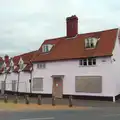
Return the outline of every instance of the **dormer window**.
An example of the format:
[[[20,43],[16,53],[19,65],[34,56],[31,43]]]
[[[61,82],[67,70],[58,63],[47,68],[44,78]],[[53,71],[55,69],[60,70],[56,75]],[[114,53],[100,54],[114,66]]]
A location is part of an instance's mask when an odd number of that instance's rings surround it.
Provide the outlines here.
[[[95,48],[97,43],[99,39],[100,38],[88,37],[90,38],[86,38],[85,41],[85,48]]]
[[[23,70],[24,68],[24,60],[23,62],[22,58],[20,58],[19,63],[18,62],[20,70]]]
[[[14,69],[14,63],[12,59],[10,61],[10,68],[12,72]]]
[[[49,52],[53,46],[54,45],[48,44],[46,44],[42,46],[42,52]]]

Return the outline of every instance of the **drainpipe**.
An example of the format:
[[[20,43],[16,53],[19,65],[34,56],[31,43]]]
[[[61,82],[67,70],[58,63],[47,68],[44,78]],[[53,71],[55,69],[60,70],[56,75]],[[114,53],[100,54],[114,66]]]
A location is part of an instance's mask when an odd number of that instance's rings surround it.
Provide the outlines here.
[[[29,80],[30,84],[30,93],[32,93],[32,71],[30,71],[30,82]]]
[[[115,97],[114,95],[113,97],[113,102],[115,103],[116,102]]]
[[[5,72],[5,77],[4,82],[4,86],[3,95],[5,93],[6,89],[6,84],[7,76],[7,72]]]

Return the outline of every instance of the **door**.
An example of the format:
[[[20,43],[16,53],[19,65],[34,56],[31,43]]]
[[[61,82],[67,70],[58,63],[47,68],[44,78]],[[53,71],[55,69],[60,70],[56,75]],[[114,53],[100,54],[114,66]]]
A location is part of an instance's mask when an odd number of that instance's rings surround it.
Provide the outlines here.
[[[58,98],[62,98],[63,94],[63,80],[60,78],[54,78],[53,81],[53,93],[52,93],[54,97]]]

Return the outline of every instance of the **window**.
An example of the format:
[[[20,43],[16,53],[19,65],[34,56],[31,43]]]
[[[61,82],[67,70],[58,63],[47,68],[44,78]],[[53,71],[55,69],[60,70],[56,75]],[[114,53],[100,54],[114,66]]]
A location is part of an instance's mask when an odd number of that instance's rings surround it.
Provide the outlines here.
[[[86,39],[86,48],[89,48],[89,43],[90,45],[89,41],[90,43],[89,39]]]
[[[95,48],[96,44],[97,46],[97,41],[101,38],[96,38],[92,37],[94,38],[90,37],[88,38],[86,38],[85,41],[85,47],[88,48]]]
[[[83,63],[86,67],[87,63],[87,59],[83,59]]]
[[[38,69],[45,68],[46,66],[46,64],[44,63],[38,63],[37,66]]]
[[[81,65],[83,65],[83,60],[80,60],[79,63]]]
[[[39,77],[41,78],[33,78],[33,91],[43,91],[43,78]]]
[[[91,38],[87,38],[86,41],[86,48],[93,48],[94,46],[93,39]]]
[[[44,51],[47,52],[49,51],[48,46],[47,44],[45,47],[44,45]]]
[[[52,48],[54,45],[52,44],[46,44],[42,46],[42,52],[49,52]]]
[[[96,59],[94,57],[93,61],[93,65],[96,65]]]
[[[96,59],[94,58],[90,58],[86,59],[80,59],[79,64],[81,66],[92,66],[96,65]]]
[[[42,48],[42,52],[48,52],[49,50],[49,46],[47,45],[43,45]]]
[[[75,76],[75,91],[77,92],[92,93],[101,93],[102,91],[102,76]]]
[[[92,59],[90,57],[88,60],[88,65],[92,65]]]
[[[92,38],[90,38],[90,43],[89,43],[91,48],[94,48],[94,42]]]

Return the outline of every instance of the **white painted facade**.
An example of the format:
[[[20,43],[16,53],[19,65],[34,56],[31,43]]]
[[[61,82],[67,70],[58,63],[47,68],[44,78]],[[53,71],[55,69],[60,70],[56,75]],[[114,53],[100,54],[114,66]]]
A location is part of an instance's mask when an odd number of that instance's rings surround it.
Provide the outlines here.
[[[34,91],[34,93],[41,93],[48,94],[52,94],[52,89],[53,81],[51,77],[53,75],[65,75],[65,76],[63,80],[63,94],[70,95],[70,94],[74,95],[78,95],[101,96],[109,96],[113,97],[119,94],[120,94],[120,55],[120,45],[118,39],[119,38],[117,38],[113,52],[113,56],[111,57],[101,57],[96,59],[96,66],[80,66],[79,64],[79,60],[60,61],[54,62],[47,62],[46,64],[46,68],[43,69],[37,68],[37,64],[34,64],[33,69],[34,69],[33,73],[33,77],[43,77],[43,91]],[[75,76],[92,76],[102,76],[102,93],[91,93],[75,92]],[[105,60],[105,62],[102,61]],[[115,62],[114,60],[115,58]],[[109,43],[108,44],[109,46]]]
[[[18,77],[18,74],[16,73],[9,73],[11,74],[7,74],[6,81],[6,90],[8,91],[12,91],[12,81],[15,80],[17,81]]]
[[[20,81],[19,88],[19,92],[24,92],[29,93],[30,91],[30,85],[29,81],[30,77],[30,73],[28,72],[20,72]]]
[[[29,81],[30,77],[30,73],[26,72],[20,72],[19,83],[19,88],[18,92],[24,92],[29,93],[30,91],[30,85]],[[18,77],[18,73],[16,73],[12,72],[14,73],[7,74],[6,83],[6,90],[8,91],[12,91],[12,81],[15,80],[16,82],[16,92],[17,90]],[[3,75],[0,75],[0,82],[5,80],[5,74],[1,74]],[[1,90],[1,86],[0,84],[0,88]]]
[[[4,74],[0,74],[0,90],[1,88],[1,82],[4,81],[5,77],[5,75]]]

